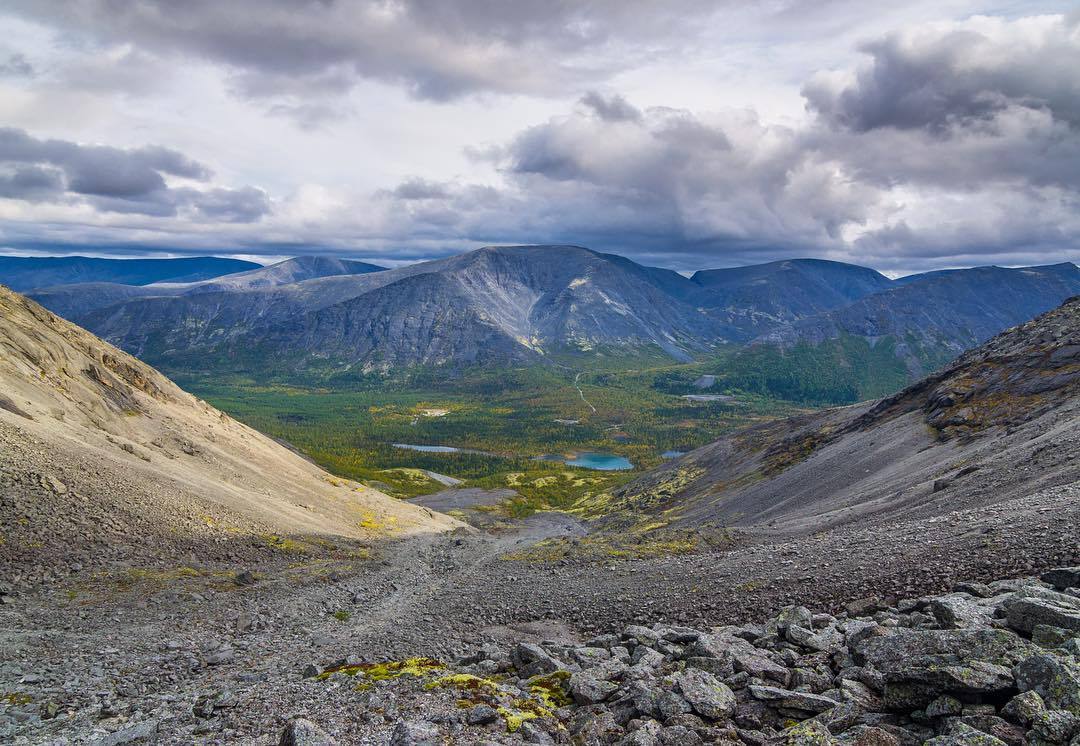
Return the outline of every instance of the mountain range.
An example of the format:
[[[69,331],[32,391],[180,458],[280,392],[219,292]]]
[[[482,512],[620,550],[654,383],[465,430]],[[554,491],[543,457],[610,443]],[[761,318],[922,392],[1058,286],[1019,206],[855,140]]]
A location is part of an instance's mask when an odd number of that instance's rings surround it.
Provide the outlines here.
[[[0,256],[0,281],[16,291],[64,284],[94,282],[111,282],[137,286],[158,282],[193,282],[259,268],[258,264],[242,260],[214,257],[199,257],[168,259],[111,259],[76,256],[64,257],[18,257]]]
[[[660,352],[674,360],[687,361],[729,346],[764,345],[782,350],[854,336],[876,346],[885,339],[912,379],[1007,327],[1020,323],[1080,292],[1080,269],[1071,263],[1015,269],[988,267],[916,275],[894,281],[866,267],[812,259],[795,259],[747,267],[700,271],[688,278],[669,270],[642,266],[626,258],[573,246],[488,247],[448,258],[384,270],[364,263],[308,257],[207,281],[134,286],[119,283],[73,284],[32,291],[34,299],[126,350],[159,365],[183,367],[192,361],[249,368],[267,363],[291,371],[319,370],[381,373],[413,367],[543,363],[560,354],[587,356]]]

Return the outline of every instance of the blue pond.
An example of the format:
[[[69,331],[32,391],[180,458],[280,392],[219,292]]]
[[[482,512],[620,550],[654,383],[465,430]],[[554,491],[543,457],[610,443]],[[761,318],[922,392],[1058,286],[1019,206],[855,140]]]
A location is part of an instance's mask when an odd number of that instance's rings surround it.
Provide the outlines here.
[[[571,466],[596,470],[628,470],[633,468],[633,464],[627,458],[611,454],[596,452],[585,452],[565,455],[547,455],[539,457],[540,460],[561,462]]]
[[[666,459],[670,459],[677,458],[685,454],[685,451],[673,450],[668,450],[660,454],[662,458]]]

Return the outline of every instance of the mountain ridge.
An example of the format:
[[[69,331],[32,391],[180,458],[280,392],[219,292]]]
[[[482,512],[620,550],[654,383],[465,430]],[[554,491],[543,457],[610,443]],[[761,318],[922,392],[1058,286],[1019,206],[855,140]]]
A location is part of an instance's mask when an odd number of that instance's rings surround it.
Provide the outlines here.
[[[981,268],[891,280],[869,268],[824,260],[794,259],[736,268],[700,271],[689,279],[669,270],[643,266],[623,257],[572,245],[487,247],[445,258],[391,269],[334,264],[339,260],[306,259],[317,270],[282,271],[280,265],[185,286],[71,286],[39,290],[33,297],[125,348],[158,363],[183,367],[192,357],[257,365],[248,352],[255,349],[289,374],[348,372],[383,374],[416,366],[450,367],[546,363],[553,353],[589,356],[649,349],[684,363],[732,345],[757,344],[785,349],[797,344],[820,345],[845,334],[865,338],[871,346],[886,337],[912,379],[1008,326],[1023,321],[1080,292],[1080,270],[1069,264],[1017,269]]]
[[[16,257],[0,256],[0,282],[17,291],[57,285],[87,282],[114,282],[138,286],[169,280],[176,282],[198,281],[233,273],[259,269],[262,265],[247,261],[213,256],[164,259],[113,259],[78,256],[60,257]]]

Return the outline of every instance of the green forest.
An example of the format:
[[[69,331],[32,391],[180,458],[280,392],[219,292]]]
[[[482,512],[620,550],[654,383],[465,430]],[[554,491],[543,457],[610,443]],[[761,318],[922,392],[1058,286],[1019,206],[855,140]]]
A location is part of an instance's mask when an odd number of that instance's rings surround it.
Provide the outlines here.
[[[567,505],[587,493],[608,489],[632,478],[636,472],[659,465],[666,451],[684,452],[706,444],[743,425],[815,407],[845,404],[890,393],[905,385],[909,376],[888,340],[872,347],[863,339],[842,339],[815,347],[803,345],[785,351],[766,346],[732,349],[693,363],[677,364],[661,356],[638,355],[628,359],[608,354],[588,365],[570,356],[549,364],[507,368],[478,368],[461,371],[414,370],[395,378],[365,377],[356,380],[278,377],[269,382],[238,376],[171,371],[179,383],[227,413],[292,446],[333,473],[366,483],[401,498],[443,490],[447,487],[427,471],[461,480],[469,487],[512,487],[522,496],[509,509],[522,511]],[[632,471],[594,471],[536,459],[541,455],[599,452],[627,457],[635,467]],[[454,447],[476,452],[429,453],[395,447],[395,443]],[[726,395],[734,398],[721,401],[691,401],[686,395]],[[703,374],[717,377],[707,390],[694,387]]]

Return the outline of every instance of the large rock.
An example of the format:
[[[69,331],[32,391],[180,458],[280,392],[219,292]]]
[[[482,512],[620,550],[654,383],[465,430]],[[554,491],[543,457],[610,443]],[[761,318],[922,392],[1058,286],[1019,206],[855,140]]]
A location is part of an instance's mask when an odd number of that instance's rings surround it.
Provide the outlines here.
[[[1037,625],[1045,625],[1062,629],[1080,631],[1080,599],[1061,593],[1041,588],[1033,587],[1022,589],[1014,594],[1003,603],[1007,622],[1013,629],[1030,634]]]
[[[812,629],[812,614],[806,607],[800,606],[787,606],[782,609],[778,615],[769,626],[773,628],[768,631],[774,631],[782,635],[792,626],[796,626],[808,629]]]
[[[1034,691],[1041,697],[1048,709],[1055,710],[1064,710],[1080,715],[1080,665],[1075,658],[1045,653],[1030,656],[1014,668],[1014,674],[1018,688],[1023,692]]]
[[[1066,743],[1075,735],[1080,733],[1080,716],[1063,710],[1053,710],[1040,713],[1033,718],[1032,727],[1034,734],[1045,741],[1056,743]]]
[[[824,724],[812,719],[794,725],[786,729],[776,738],[769,742],[786,746],[830,746],[837,742]]]
[[[751,685],[749,688],[751,695],[757,699],[765,701],[774,706],[786,709],[800,710],[806,712],[820,713],[835,707],[839,702],[828,697],[807,692],[793,691],[766,686]]]
[[[932,599],[930,603],[930,610],[941,626],[951,629],[956,629],[974,627],[990,627],[993,609],[984,601],[974,598],[966,593],[952,593],[947,595]]]
[[[885,685],[883,693],[886,707],[893,710],[921,708],[941,694],[948,693],[989,695],[1004,693],[1013,686],[1012,667],[1038,649],[1008,630],[989,629],[959,630],[900,630],[890,635],[867,638],[857,645],[855,656],[881,673]]]
[[[568,687],[571,694],[577,704],[582,705],[590,705],[604,701],[618,690],[619,686],[612,682],[594,676],[589,672],[577,672],[570,676]]]
[[[924,746],[1008,746],[1005,741],[961,723],[953,727],[947,734],[930,739],[925,742]]]
[[[403,721],[398,722],[391,734],[390,746],[441,746],[443,742],[437,726],[427,721]]]
[[[279,746],[335,746],[337,742],[317,725],[309,720],[301,718],[297,718],[290,721],[282,732],[279,742]]]
[[[676,683],[683,696],[698,714],[711,719],[729,718],[734,712],[737,704],[735,696],[731,689],[707,672],[691,668],[684,671],[676,677]]]
[[[562,668],[561,664],[543,649],[537,645],[529,643],[519,643],[511,653],[511,662],[521,676],[526,678],[540,674],[551,673]]]
[[[1080,588],[1080,566],[1068,567],[1056,568],[1046,572],[1041,575],[1041,580],[1050,584],[1061,590],[1069,588]]]

